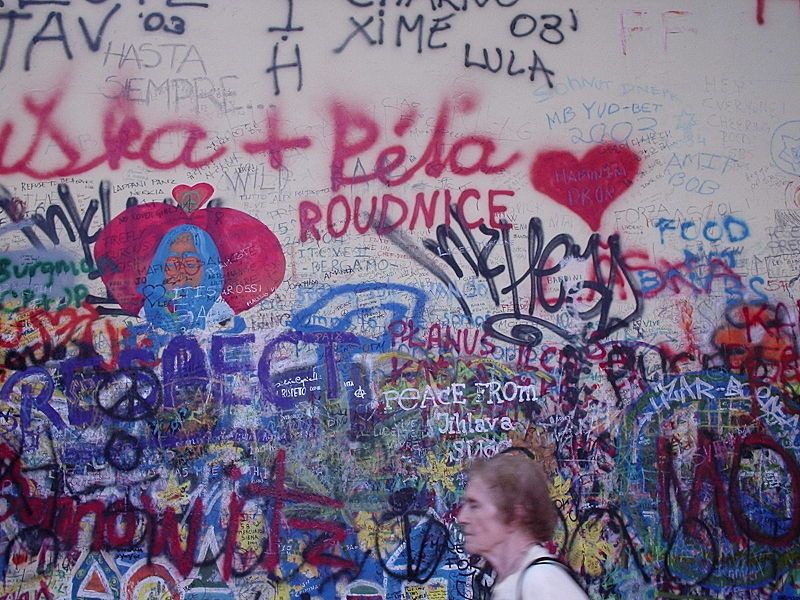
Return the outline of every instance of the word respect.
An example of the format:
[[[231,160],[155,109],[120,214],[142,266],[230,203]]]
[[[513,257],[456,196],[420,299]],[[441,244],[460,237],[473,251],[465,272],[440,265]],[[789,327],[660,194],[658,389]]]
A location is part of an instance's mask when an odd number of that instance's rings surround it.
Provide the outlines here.
[[[162,401],[165,408],[177,408],[185,399],[184,388],[210,385],[212,381],[223,381],[221,402],[226,405],[251,404],[253,399],[237,396],[234,386],[223,383],[232,376],[256,372],[260,383],[262,400],[281,405],[277,386],[272,380],[280,377],[271,373],[273,359],[284,355],[286,344],[321,354],[328,395],[337,396],[341,387],[337,366],[337,357],[345,346],[360,346],[354,334],[343,332],[304,333],[289,331],[269,340],[264,346],[257,364],[252,361],[251,347],[255,342],[254,334],[220,334],[212,336],[209,356],[195,337],[182,335],[172,338],[161,355],[161,380],[152,369],[141,365],[157,363],[150,349],[124,349],[120,354],[118,371],[109,372],[101,367],[102,356],[81,356],[68,358],[59,363],[60,376],[66,391],[69,425],[80,426],[92,421],[97,409],[114,418],[132,420],[154,415]],[[8,398],[18,391],[22,404],[35,407],[50,419],[56,427],[63,429],[66,425],[50,404],[55,385],[47,370],[37,367],[18,372],[7,380],[0,391],[0,398]],[[148,388],[154,388],[146,399],[147,403],[134,417],[103,408],[99,393],[117,379],[128,380],[132,387],[146,381]],[[97,407],[86,409],[79,394],[72,393],[72,383],[88,377],[96,381]]]

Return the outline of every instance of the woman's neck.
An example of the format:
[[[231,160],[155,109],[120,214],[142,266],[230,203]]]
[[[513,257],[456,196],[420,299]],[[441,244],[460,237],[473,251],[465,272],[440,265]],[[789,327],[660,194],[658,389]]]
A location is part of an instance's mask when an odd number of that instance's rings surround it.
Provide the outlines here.
[[[531,547],[537,544],[537,541],[529,536],[520,532],[513,532],[505,544],[485,556],[496,572],[498,583],[513,573],[521,568],[526,554]]]

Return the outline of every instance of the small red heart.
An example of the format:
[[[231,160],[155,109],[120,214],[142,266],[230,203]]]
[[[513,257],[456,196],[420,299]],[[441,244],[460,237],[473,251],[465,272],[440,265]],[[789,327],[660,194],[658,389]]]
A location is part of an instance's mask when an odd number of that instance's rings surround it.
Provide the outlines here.
[[[592,148],[579,161],[572,153],[565,151],[552,151],[539,154],[530,169],[530,178],[534,189],[550,197],[579,216],[595,231],[599,229],[603,214],[610,204],[631,186],[638,172],[641,160],[639,156],[624,145],[605,144]]]
[[[185,184],[181,184],[174,187],[172,191],[172,196],[181,208],[188,212],[191,212],[198,209],[210,199],[214,191],[214,187],[208,183],[203,182],[190,186]]]
[[[16,553],[12,555],[12,562],[15,566],[19,567],[21,565],[25,563],[29,560],[29,556],[23,552],[19,552],[21,553]]]

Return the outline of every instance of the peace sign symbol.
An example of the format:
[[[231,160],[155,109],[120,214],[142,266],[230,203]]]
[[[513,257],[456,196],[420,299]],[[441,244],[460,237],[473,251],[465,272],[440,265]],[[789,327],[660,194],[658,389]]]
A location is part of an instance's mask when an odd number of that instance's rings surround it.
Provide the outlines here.
[[[95,390],[95,400],[98,407],[108,416],[118,420],[131,422],[154,417],[163,399],[163,390],[155,372],[148,368],[139,368],[121,369],[112,373],[105,374],[102,381]]]

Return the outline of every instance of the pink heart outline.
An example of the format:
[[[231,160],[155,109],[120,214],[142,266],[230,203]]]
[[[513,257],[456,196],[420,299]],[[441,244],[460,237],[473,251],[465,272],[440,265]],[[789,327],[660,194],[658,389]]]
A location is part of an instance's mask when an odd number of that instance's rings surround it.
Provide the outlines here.
[[[176,185],[172,190],[172,196],[181,208],[187,212],[191,212],[200,208],[211,198],[214,192],[214,187],[210,184],[206,182],[201,182],[191,186],[184,184]]]

